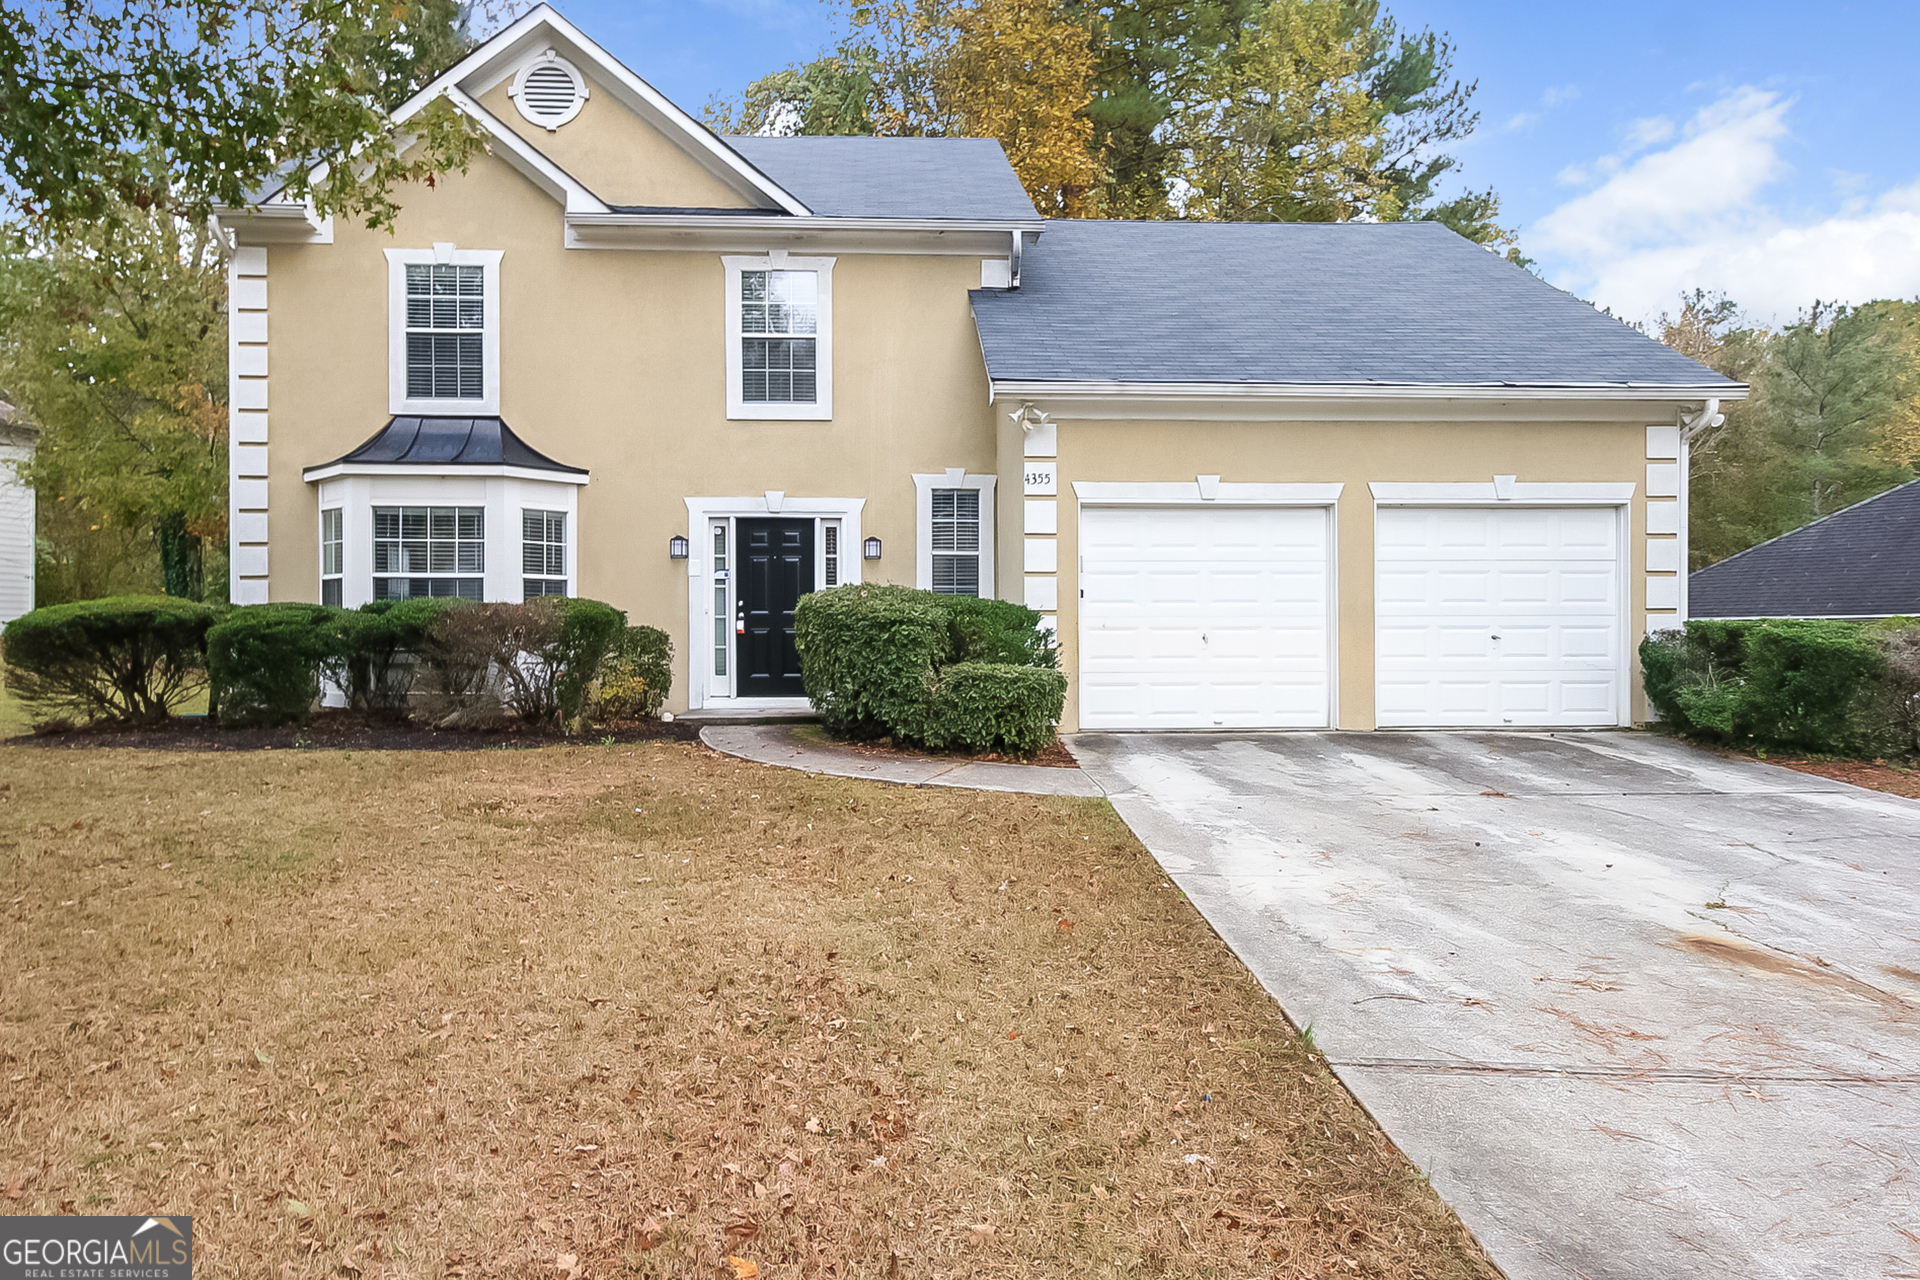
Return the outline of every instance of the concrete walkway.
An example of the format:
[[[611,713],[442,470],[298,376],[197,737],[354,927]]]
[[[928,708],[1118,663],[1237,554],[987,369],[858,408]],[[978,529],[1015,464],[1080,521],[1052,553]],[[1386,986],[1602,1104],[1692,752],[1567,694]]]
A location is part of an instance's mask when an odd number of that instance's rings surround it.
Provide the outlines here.
[[[1804,1280],[1920,1275],[1920,804],[1763,764],[1725,760],[1645,733],[1081,735],[1072,748],[1148,848],[1300,1026],[1309,1025],[1331,1064],[1514,1280],[1728,1277]]]
[[[1097,797],[1105,794],[1099,785],[1082,769],[967,761],[919,756],[883,756],[844,747],[788,725],[709,725],[701,730],[701,740],[717,752],[761,763],[798,769],[812,773],[874,780],[912,786],[933,786],[1028,794]]]

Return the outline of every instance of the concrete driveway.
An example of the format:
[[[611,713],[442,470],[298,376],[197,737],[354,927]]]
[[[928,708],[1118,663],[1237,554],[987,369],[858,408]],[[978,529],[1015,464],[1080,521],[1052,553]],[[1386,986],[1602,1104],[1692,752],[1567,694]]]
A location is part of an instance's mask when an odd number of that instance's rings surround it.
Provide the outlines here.
[[[1920,1276],[1920,804],[1756,763],[1728,761],[1643,733],[1076,735],[1071,746],[1148,848],[1289,1013],[1513,1279]]]

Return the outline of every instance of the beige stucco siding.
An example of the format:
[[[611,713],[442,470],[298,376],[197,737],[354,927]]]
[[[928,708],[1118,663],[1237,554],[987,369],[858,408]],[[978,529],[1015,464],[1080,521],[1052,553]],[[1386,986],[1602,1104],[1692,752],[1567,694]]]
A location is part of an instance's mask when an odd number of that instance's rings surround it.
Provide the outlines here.
[[[1338,727],[1352,729],[1374,728],[1374,505],[1368,485],[1374,482],[1489,482],[1495,474],[1517,475],[1522,482],[1635,483],[1630,529],[1644,530],[1645,427],[1643,421],[1478,423],[1069,421],[1059,424],[1059,626],[1063,669],[1077,671],[1077,506],[1071,486],[1077,481],[1192,483],[1198,474],[1216,474],[1229,483],[1344,483],[1336,514],[1336,618]],[[1644,539],[1630,536],[1625,586],[1631,644],[1644,633]],[[1077,681],[1070,681],[1064,726],[1078,726]],[[1001,431],[1003,457],[1019,455],[1019,429]],[[1019,520],[1018,497],[1002,504],[1003,519]],[[1633,719],[1647,718],[1635,677]],[[1016,564],[1017,547],[1002,547],[1001,565]]]
[[[490,159],[410,195],[392,236],[341,223],[334,244],[270,249],[272,408],[271,502],[274,513],[270,592],[275,600],[317,600],[317,499],[300,471],[351,451],[388,421],[387,248],[426,248],[437,242],[505,251],[501,263],[501,415],[527,443],[564,463],[590,469],[592,482],[580,493],[577,547],[580,593],[625,608],[633,621],[666,628],[677,646],[674,708],[686,706],[688,629],[688,566],[668,559],[668,538],[688,531],[686,497],[754,495],[778,489],[793,497],[864,497],[863,532],[885,540],[884,559],[863,566],[867,581],[914,581],[914,473],[957,467],[984,473],[996,465],[988,391],[966,295],[980,280],[978,258],[844,254],[834,266],[834,416],[831,422],[746,422],[726,419],[724,378],[725,280],[720,254],[565,250],[558,206],[505,165]]]
[[[552,132],[526,120],[509,94],[510,79],[493,88],[479,101],[488,111],[608,204],[689,208],[744,208],[765,206],[766,201],[750,199],[701,165],[686,150],[628,111],[604,86],[590,83],[591,93],[576,118]]]

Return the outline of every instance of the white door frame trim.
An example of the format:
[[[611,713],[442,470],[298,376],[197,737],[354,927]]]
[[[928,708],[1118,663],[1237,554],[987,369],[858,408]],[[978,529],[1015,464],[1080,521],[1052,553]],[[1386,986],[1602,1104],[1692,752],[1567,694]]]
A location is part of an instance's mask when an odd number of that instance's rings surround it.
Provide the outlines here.
[[[814,517],[816,521],[815,562],[818,577],[822,551],[817,522],[834,519],[840,520],[840,582],[845,585],[862,582],[862,516],[866,498],[807,498],[772,491],[753,497],[685,497],[688,514],[689,557],[687,562],[689,615],[686,631],[689,710],[712,706],[776,709],[798,708],[808,706],[806,698],[738,698],[712,692],[712,545],[709,533],[711,520],[745,517]],[[730,538],[728,555],[737,562],[737,541]]]
[[[1378,517],[1381,507],[1472,507],[1495,508],[1612,507],[1616,509],[1616,568],[1620,606],[1618,625],[1619,659],[1616,668],[1616,726],[1632,728],[1634,581],[1631,569],[1632,501],[1636,487],[1635,483],[1514,483],[1512,477],[1495,477],[1510,490],[1527,491],[1527,497],[1498,498],[1493,495],[1494,485],[1370,483],[1374,499],[1372,582],[1374,586],[1372,654],[1375,678],[1374,731],[1415,731],[1454,728],[1489,730],[1490,726],[1380,726],[1379,721],[1379,546]],[[1416,497],[1404,491],[1485,491],[1487,496]],[[1539,726],[1515,726],[1519,729],[1533,729]],[[1638,611],[1644,619],[1644,602]]]
[[[1216,476],[1198,477],[1194,484],[1146,482],[1072,482],[1075,498],[1076,548],[1079,544],[1079,516],[1082,508],[1141,507],[1226,507],[1323,508],[1326,521],[1326,570],[1327,718],[1322,730],[1339,728],[1340,666],[1339,620],[1341,611],[1338,501],[1345,484],[1287,484],[1221,483]],[[1076,665],[1085,651],[1085,610],[1076,604]],[[1073,583],[1076,597],[1081,590],[1079,581],[1084,565],[1084,551],[1077,551]],[[1215,489],[1216,497],[1202,497],[1203,489]],[[1115,729],[1101,732],[1150,732],[1155,731]]]

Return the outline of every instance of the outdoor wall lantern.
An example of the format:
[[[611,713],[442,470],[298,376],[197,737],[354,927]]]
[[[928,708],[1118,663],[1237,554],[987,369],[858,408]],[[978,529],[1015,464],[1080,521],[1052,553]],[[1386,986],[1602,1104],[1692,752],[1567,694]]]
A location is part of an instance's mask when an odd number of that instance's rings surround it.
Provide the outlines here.
[[[685,560],[689,558],[689,542],[687,537],[676,535],[669,539],[669,554],[671,560]]]
[[[882,557],[882,540],[876,536],[866,538],[864,542],[864,559],[871,561],[879,561]]]

